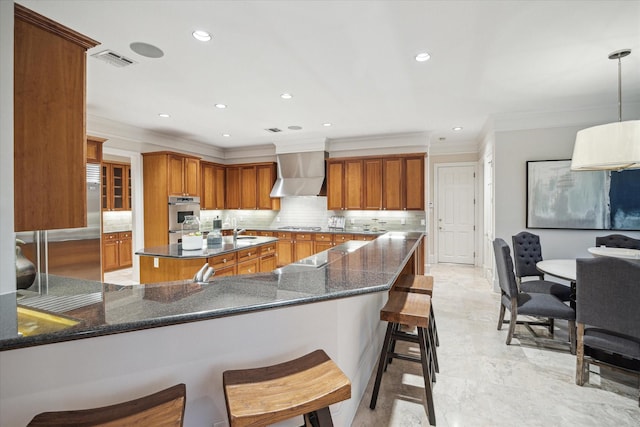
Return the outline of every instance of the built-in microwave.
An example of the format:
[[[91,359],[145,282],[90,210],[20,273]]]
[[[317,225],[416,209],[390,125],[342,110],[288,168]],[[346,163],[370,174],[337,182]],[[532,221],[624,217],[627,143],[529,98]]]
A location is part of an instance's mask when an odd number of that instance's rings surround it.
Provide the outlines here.
[[[169,243],[178,243],[181,238],[182,224],[187,216],[193,215],[199,217],[200,215],[200,198],[193,196],[170,196],[168,203],[168,217]]]

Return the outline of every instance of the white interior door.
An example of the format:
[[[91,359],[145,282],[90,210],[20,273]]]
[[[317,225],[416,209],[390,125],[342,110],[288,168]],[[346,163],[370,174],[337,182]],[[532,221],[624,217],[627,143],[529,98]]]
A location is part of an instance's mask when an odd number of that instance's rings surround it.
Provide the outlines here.
[[[438,262],[469,264],[475,264],[475,224],[476,220],[475,197],[475,175],[476,167],[475,164],[437,166],[437,189],[438,193],[437,200],[437,222]]]

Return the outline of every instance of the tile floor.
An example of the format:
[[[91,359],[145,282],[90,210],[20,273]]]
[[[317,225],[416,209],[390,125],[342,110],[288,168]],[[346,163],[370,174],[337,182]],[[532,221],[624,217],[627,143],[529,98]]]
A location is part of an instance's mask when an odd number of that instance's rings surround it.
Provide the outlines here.
[[[133,277],[133,268],[126,268],[104,273],[104,282],[111,284],[128,285],[139,284]]]
[[[440,339],[438,350],[440,369],[434,389],[436,421],[438,427],[498,426],[640,426],[640,409],[638,405],[638,377],[620,375],[604,369],[600,374],[591,373],[589,384],[579,388],[575,383],[575,357],[568,352],[566,322],[556,321],[555,339],[547,342],[536,341],[524,326],[518,325],[511,346],[505,345],[507,326],[497,331],[498,295],[483,277],[481,269],[463,266],[434,265],[428,273],[434,276],[435,285],[433,301]],[[392,426],[429,426],[424,405],[424,389],[420,366],[414,363],[394,359],[383,378],[376,409],[368,409],[375,372],[371,378],[352,425],[357,427]],[[592,372],[598,372],[598,367],[591,366]],[[543,334],[545,330],[534,327]]]

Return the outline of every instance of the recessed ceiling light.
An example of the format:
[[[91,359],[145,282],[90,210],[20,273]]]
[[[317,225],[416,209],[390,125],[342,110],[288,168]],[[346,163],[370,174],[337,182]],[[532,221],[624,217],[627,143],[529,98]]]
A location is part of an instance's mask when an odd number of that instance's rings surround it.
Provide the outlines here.
[[[301,130],[302,128],[301,126],[293,125],[292,126],[288,126],[288,129],[293,130]]]
[[[158,116],[164,118],[169,118],[170,116],[170,114],[166,113],[159,113]]]
[[[211,37],[210,33],[207,32],[202,30],[197,30],[192,33],[193,37],[197,40],[204,42],[210,41],[212,37]]]
[[[430,54],[426,52],[421,52],[415,56],[415,60],[419,62],[424,62],[429,60],[430,58]]]
[[[463,127],[457,126],[458,127],[453,127],[452,130],[455,131],[460,131],[464,128]]]
[[[439,137],[439,139],[438,137],[439,141],[445,141],[446,139],[446,137]]]
[[[219,103],[214,105],[216,106],[215,107],[219,109],[226,109],[228,105]]]
[[[284,93],[280,95],[282,99],[291,99],[292,97],[292,95],[288,93]]]
[[[227,133],[222,134],[223,137],[230,137],[231,135]]]
[[[328,127],[332,126],[332,124],[330,123],[323,123],[323,126]]]

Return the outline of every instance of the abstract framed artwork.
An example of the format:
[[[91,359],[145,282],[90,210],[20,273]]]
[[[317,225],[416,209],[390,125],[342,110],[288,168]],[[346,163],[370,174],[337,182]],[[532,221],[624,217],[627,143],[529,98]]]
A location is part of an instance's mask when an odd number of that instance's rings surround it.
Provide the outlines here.
[[[527,228],[560,229],[625,230],[640,230],[640,170],[610,171],[570,171],[571,160],[547,160],[545,161],[527,161]]]

